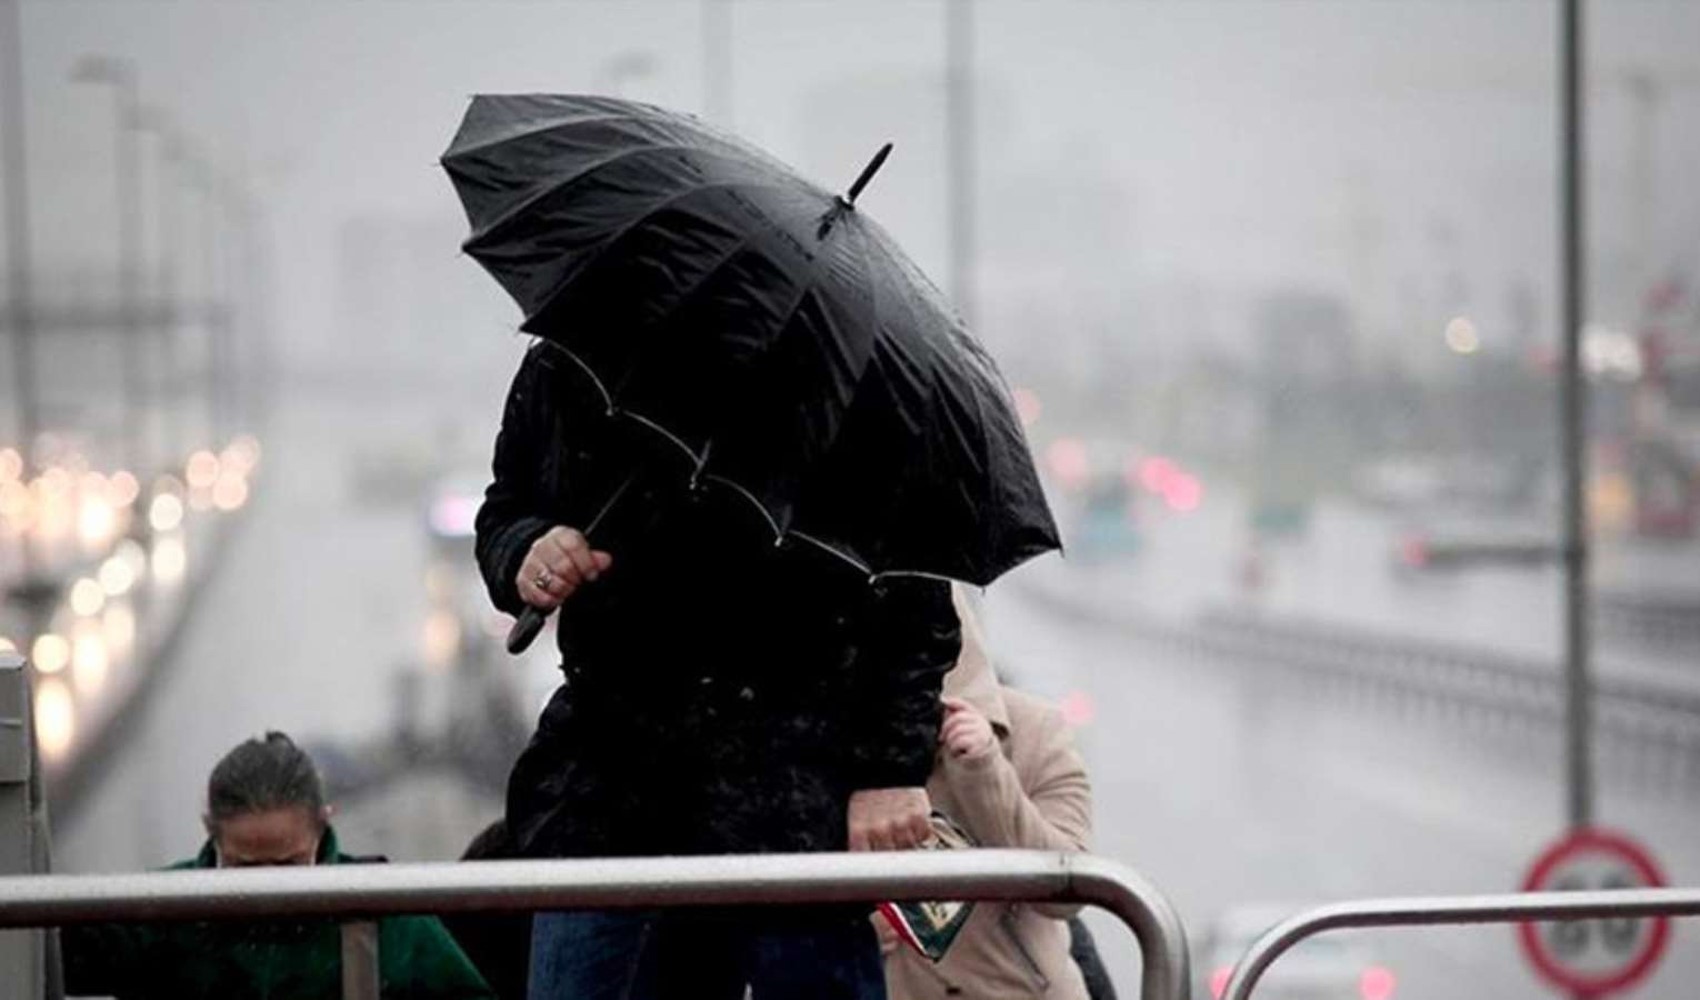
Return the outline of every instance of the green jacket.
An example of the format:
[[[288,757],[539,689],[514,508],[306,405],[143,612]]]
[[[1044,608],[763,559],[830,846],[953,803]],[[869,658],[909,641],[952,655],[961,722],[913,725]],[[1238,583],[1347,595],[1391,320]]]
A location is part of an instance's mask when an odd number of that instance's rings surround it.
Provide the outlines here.
[[[340,925],[333,921],[276,920],[263,922],[214,922],[67,926],[61,933],[67,995],[115,996],[121,1000],[335,1000],[341,997]],[[492,1000],[495,996],[437,918],[429,916],[398,916],[380,920],[380,969],[383,1000]],[[359,859],[339,853],[334,831],[327,828],[319,849],[318,864],[359,863]],[[195,858],[172,864],[171,869],[216,868],[214,849],[209,841]]]

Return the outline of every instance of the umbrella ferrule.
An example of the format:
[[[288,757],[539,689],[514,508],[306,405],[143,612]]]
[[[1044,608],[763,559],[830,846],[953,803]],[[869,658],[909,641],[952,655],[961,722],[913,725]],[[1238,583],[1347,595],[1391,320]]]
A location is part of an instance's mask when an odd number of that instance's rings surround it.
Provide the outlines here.
[[[846,214],[854,210],[856,199],[885,162],[893,147],[892,143],[887,142],[881,147],[863,169],[844,196],[834,196],[833,204],[822,217],[817,232],[817,239],[824,239],[840,219]]]
[[[834,195],[833,204],[822,216],[816,234],[817,240],[824,240],[841,218],[848,213],[854,210],[854,204],[843,197]]]
[[[864,168],[850,188],[845,199],[846,204],[853,207],[855,201],[864,188],[881,167],[893,149],[893,144],[887,141],[876,153]]]

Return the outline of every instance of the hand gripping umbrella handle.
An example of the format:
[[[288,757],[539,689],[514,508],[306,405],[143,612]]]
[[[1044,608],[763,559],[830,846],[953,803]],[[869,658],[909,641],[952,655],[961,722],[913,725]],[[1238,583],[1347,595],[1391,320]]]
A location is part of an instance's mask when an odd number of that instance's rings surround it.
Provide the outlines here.
[[[527,605],[508,632],[505,644],[507,652],[511,655],[518,655],[526,650],[536,638],[546,622],[549,612]],[[613,492],[582,533],[588,538],[636,478],[636,473],[630,476]]]
[[[511,628],[506,639],[506,649],[510,655],[517,655],[525,651],[535,639],[542,629],[548,614],[539,608],[527,606]]]

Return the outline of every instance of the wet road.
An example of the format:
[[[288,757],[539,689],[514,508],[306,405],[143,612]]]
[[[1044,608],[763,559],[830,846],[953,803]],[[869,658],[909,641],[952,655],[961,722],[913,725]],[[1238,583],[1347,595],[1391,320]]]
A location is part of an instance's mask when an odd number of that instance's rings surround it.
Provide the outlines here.
[[[1314,504],[1308,530],[1251,546],[1246,501],[1230,490],[1213,492],[1197,511],[1181,515],[1148,503],[1137,511],[1137,547],[1128,555],[1107,554],[1079,543],[1070,550],[1069,562],[1092,580],[1093,605],[1115,612],[1118,607],[1177,618],[1194,618],[1214,610],[1231,609],[1405,637],[1462,644],[1531,656],[1557,659],[1562,637],[1562,577],[1556,565],[1473,565],[1466,568],[1413,568],[1401,556],[1410,540],[1556,538],[1557,524],[1543,511],[1459,514],[1392,513],[1344,499],[1325,499]],[[1595,542],[1592,577],[1597,593],[1626,601],[1670,602],[1700,615],[1700,542],[1606,537]],[[1672,647],[1616,623],[1595,633],[1600,660],[1615,667],[1656,671],[1689,666],[1697,650]]]
[[[1471,732],[1453,720],[1389,703],[1350,702],[1285,675],[1195,659],[1106,621],[1095,625],[1071,615],[1065,625],[1030,597],[1035,585],[1093,587],[1100,574],[1072,581],[1063,565],[1031,566],[1028,577],[995,589],[986,606],[989,635],[1001,665],[1020,682],[1056,699],[1085,696],[1094,718],[1078,732],[1095,782],[1098,850],[1136,865],[1172,894],[1200,948],[1200,937],[1214,918],[1235,905],[1269,901],[1299,904],[1362,896],[1509,891],[1517,887],[1529,862],[1562,825],[1557,732]],[[1522,966],[1509,928],[1445,931],[1380,931],[1366,941],[1398,977],[1400,997],[1547,997]],[[1691,776],[1652,780],[1603,771],[1598,812],[1602,822],[1631,832],[1652,848],[1675,884],[1700,882],[1700,789]],[[1691,929],[1679,928],[1663,968],[1644,997],[1688,997],[1700,971],[1700,952]],[[1134,982],[1123,948],[1117,979]],[[1119,931],[1105,930],[1103,941],[1126,941]]]

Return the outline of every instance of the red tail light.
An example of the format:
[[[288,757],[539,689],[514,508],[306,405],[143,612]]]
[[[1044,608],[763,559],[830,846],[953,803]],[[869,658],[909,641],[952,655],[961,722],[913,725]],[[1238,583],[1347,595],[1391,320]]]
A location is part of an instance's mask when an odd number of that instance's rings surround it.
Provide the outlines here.
[[[1209,985],[1212,997],[1216,1000],[1220,1000],[1224,992],[1232,971],[1230,966],[1221,966],[1212,971],[1210,978]]]
[[[1411,536],[1403,540],[1400,546],[1400,559],[1407,567],[1419,569],[1428,565],[1430,558],[1430,550],[1425,540],[1416,536]]]

